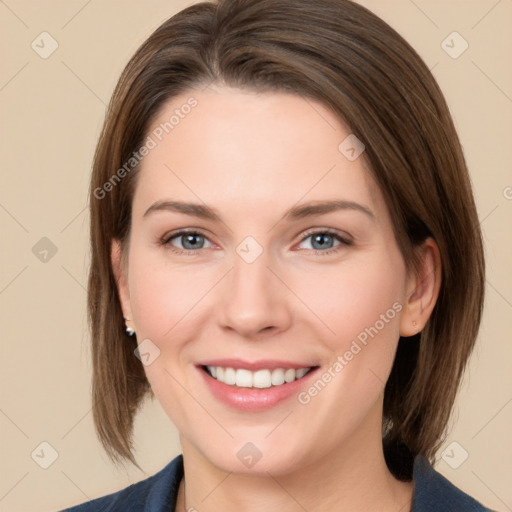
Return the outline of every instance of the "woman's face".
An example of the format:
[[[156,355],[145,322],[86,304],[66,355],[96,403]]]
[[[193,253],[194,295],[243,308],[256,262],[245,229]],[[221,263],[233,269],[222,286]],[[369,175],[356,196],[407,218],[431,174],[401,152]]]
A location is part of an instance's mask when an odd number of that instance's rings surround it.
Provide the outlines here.
[[[203,91],[191,91],[167,103],[148,131],[148,154],[144,157],[134,196],[127,273],[119,282],[123,310],[137,334],[146,373],[154,393],[180,433],[182,443],[224,471],[281,474],[337,452],[348,458],[381,442],[382,400],[385,383],[391,370],[399,335],[407,330],[407,298],[414,288],[394,237],[390,215],[379,190],[365,165],[363,149],[333,113],[315,101],[284,93],[256,93],[234,89],[210,87]],[[204,365],[224,368],[213,370],[226,384],[205,373]],[[304,376],[289,369],[314,368]],[[337,200],[339,207],[315,208]],[[193,235],[177,234],[186,229]]]

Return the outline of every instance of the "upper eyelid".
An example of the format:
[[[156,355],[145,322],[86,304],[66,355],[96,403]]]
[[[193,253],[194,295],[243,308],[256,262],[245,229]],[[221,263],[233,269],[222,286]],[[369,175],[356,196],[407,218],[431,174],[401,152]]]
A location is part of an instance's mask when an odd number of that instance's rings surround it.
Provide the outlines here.
[[[191,228],[189,229],[182,229],[166,234],[162,237],[162,241],[168,242],[169,241],[180,236],[184,236],[188,234],[198,234],[211,241],[208,236],[205,232],[198,228]]]

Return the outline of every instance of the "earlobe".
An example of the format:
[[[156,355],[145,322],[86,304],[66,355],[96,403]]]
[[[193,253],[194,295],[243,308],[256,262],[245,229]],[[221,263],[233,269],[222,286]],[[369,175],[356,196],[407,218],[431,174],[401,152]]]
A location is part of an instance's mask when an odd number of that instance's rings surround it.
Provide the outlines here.
[[[126,271],[123,264],[121,245],[118,239],[113,239],[111,247],[111,263],[117,287],[120,302],[123,313],[124,319],[132,319],[132,316],[128,286],[126,275]]]
[[[422,245],[419,249],[421,257],[421,261],[419,273],[414,275],[409,276],[407,281],[405,302],[400,323],[400,336],[406,337],[414,335],[421,331],[426,324],[434,308],[438,298],[441,284],[441,262],[439,249],[434,239],[430,236]]]

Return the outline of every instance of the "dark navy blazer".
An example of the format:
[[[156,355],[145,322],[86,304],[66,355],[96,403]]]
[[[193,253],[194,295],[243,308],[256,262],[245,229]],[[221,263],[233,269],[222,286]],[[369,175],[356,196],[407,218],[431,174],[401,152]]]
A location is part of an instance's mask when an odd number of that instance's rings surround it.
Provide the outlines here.
[[[183,467],[183,458],[180,454],[161,470],[151,477],[129,486],[119,491],[74,507],[69,508],[62,512],[174,512],[176,503],[178,489],[184,472]],[[423,455],[419,455],[415,458],[413,470],[414,488],[412,512],[492,512],[477,501],[460,490],[434,469]]]

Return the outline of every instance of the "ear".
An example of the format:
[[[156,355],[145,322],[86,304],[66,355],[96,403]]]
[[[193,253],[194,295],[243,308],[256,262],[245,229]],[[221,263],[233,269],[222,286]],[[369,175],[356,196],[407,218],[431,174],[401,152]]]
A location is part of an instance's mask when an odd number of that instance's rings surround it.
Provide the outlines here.
[[[423,329],[431,315],[437,300],[439,294],[441,283],[441,262],[439,248],[433,238],[430,237],[417,249],[420,253],[421,261],[419,273],[415,274],[412,270],[408,276],[406,286],[406,298],[400,322],[400,336],[406,337],[414,335]]]
[[[129,320],[125,323],[135,330],[132,314],[131,307],[126,268],[122,257],[121,246],[119,240],[113,238],[111,248],[111,261],[121,306],[124,318]]]

